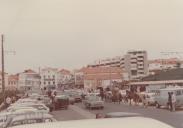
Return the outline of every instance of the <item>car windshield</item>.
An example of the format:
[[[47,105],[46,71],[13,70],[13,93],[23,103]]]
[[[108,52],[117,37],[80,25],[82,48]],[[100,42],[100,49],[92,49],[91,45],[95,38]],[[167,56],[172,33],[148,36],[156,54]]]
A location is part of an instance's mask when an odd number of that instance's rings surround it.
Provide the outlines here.
[[[183,0],[0,0],[0,117],[3,116],[0,120],[0,127],[6,125],[20,126],[27,128],[37,120],[29,120],[31,116],[25,116],[19,121],[13,123],[8,121],[2,122],[11,114],[40,113],[52,115],[54,122],[46,123],[39,128],[55,128],[48,124],[54,124],[60,128],[72,128],[73,123],[75,128],[89,127],[96,128],[127,127],[134,123],[134,127],[147,128],[155,125],[152,119],[159,121],[156,126],[163,128],[159,123],[169,127],[183,128],[183,23]],[[123,116],[119,116],[120,119],[103,119],[107,113],[119,114],[124,113],[136,113],[140,116],[133,118],[131,114]],[[65,121],[69,121],[72,124],[65,126]],[[19,116],[11,116],[11,121]],[[39,123],[50,122],[49,119]],[[77,125],[77,121],[84,125]],[[112,122],[116,124],[112,125],[107,125]],[[100,120],[93,120],[97,118],[103,118]],[[35,128],[39,126],[36,122]],[[88,121],[88,126],[84,123]],[[63,122],[63,126],[58,124]],[[134,122],[139,122],[136,126]]]

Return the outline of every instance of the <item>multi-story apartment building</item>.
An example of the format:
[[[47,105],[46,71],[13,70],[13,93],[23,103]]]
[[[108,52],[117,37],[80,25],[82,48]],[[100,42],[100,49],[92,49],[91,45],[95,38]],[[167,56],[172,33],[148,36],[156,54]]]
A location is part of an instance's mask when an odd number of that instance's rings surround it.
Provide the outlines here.
[[[57,88],[58,82],[58,69],[56,68],[45,68],[43,69],[42,69],[40,73],[41,79],[41,88],[49,89],[52,88]]]
[[[8,78],[8,88],[13,89],[18,89],[18,86],[19,74],[15,74],[17,75],[9,75]]]
[[[84,86],[84,72],[85,68],[80,68],[82,69],[76,70],[74,72],[74,82],[76,87],[78,87],[83,88]]]
[[[64,69],[62,69],[58,71],[58,87],[61,88],[62,88],[73,85],[74,83],[74,77],[72,73],[68,70]]]
[[[122,59],[121,63],[121,67],[125,69],[125,71],[127,71],[129,75],[130,79],[137,79],[148,75],[148,65],[147,52],[145,51],[137,51],[133,50],[135,51],[130,51],[125,55],[124,59]]]
[[[125,54],[124,56],[111,58],[112,59],[106,59],[95,61],[96,62],[87,66],[90,67],[121,67],[123,71],[127,72],[129,77],[129,79],[137,79],[144,76],[148,75],[148,67],[147,52],[145,51],[139,51],[133,50],[135,51],[130,51]]]
[[[117,57],[111,58],[109,58],[98,60],[93,63],[87,66],[90,67],[120,67],[120,62],[122,57],[118,56]]]
[[[41,89],[40,88],[40,75],[34,71],[30,69],[26,70],[24,72],[20,73],[19,74],[18,89],[29,90]]]

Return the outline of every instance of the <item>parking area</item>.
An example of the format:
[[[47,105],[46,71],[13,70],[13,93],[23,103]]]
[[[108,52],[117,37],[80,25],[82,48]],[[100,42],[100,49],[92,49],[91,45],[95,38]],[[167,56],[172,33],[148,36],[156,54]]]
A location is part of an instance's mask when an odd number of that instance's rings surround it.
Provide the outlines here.
[[[94,114],[98,114],[99,113],[104,114],[112,112],[121,112],[138,113],[142,115],[140,116],[152,118],[163,122],[171,125],[175,127],[176,128],[183,128],[183,121],[182,123],[183,117],[183,110],[182,108],[175,112],[171,112],[165,108],[161,107],[163,108],[158,109],[153,106],[152,106],[145,108],[142,105],[138,106],[134,105],[130,106],[126,104],[119,104],[109,103],[105,103],[104,109],[103,110],[99,109],[94,109],[92,110],[86,109],[82,103],[76,104],[78,107],[84,110]]]

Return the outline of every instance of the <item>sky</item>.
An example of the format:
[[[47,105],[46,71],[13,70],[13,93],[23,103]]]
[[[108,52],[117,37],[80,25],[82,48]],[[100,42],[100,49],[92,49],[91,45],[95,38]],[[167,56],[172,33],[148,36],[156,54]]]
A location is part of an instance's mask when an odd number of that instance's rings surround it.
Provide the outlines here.
[[[129,50],[146,50],[148,53],[148,59],[164,57],[160,52],[183,52],[183,0],[0,0],[0,33],[5,35],[5,70],[9,73],[17,73],[29,68],[36,70],[40,67],[51,67],[73,69],[82,67],[98,59],[102,59],[107,57],[122,56]],[[16,51],[16,54],[12,54],[12,51]],[[173,57],[177,55],[169,55]]]

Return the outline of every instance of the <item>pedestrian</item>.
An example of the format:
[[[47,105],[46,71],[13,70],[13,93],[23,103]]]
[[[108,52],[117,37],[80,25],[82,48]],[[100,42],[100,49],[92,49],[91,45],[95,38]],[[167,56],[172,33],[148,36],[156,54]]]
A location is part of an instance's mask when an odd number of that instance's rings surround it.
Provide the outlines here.
[[[147,105],[146,93],[145,95],[144,93],[142,100],[143,98],[143,104],[144,108],[147,108],[148,103]]]
[[[173,92],[171,93],[172,99],[172,111],[175,111],[176,107],[176,97],[174,93]]]
[[[168,92],[168,106],[170,111],[172,111],[172,97],[171,92]]]

